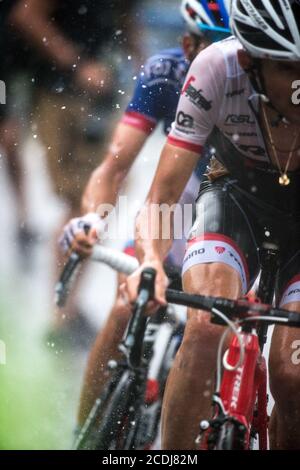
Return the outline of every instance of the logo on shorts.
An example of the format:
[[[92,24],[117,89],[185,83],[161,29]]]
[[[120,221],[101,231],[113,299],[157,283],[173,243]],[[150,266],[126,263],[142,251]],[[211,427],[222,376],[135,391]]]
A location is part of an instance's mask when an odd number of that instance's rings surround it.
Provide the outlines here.
[[[291,295],[300,293],[300,289],[299,288],[295,288],[291,290],[290,290],[287,295],[287,296],[291,296]]]
[[[226,248],[225,247],[217,246],[216,245],[215,250],[216,252],[221,255],[222,254],[226,251]]]
[[[201,249],[196,249],[189,253],[188,253],[183,262],[183,264],[184,264],[192,258],[196,256],[197,255],[203,255],[205,252],[206,251],[205,248],[199,248]]]

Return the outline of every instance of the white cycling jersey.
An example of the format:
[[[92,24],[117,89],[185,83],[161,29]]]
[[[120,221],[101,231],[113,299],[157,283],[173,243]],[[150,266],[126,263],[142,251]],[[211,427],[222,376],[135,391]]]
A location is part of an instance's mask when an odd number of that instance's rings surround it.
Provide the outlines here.
[[[262,134],[255,115],[258,111],[259,97],[255,92],[246,73],[239,64],[237,53],[242,47],[237,38],[231,37],[220,42],[212,44],[198,55],[192,64],[183,87],[177,110],[176,119],[172,126],[168,139],[171,144],[201,153],[203,148],[215,126],[234,144],[240,154],[256,162],[269,162]]]

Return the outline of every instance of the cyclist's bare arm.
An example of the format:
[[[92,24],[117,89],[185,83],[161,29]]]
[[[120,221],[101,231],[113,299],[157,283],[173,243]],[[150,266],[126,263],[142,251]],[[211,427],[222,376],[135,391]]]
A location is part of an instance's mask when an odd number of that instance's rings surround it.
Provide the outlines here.
[[[182,90],[177,108],[176,117],[165,146],[162,153],[158,169],[145,205],[138,217],[136,226],[137,254],[141,263],[148,263],[154,261],[158,264],[163,259],[170,247],[172,240],[163,240],[161,236],[154,239],[152,235],[156,231],[163,230],[166,234],[168,227],[156,226],[157,221],[151,221],[150,233],[142,236],[150,219],[151,204],[166,204],[171,205],[178,202],[180,196],[198,160],[204,146],[218,118],[219,110],[219,105],[224,95],[224,91],[221,85],[216,82],[211,64],[216,61],[219,68],[224,67],[224,60],[220,52],[215,59],[214,47],[210,46],[199,54],[191,65]],[[192,131],[188,133],[180,121],[180,117],[185,116],[189,118]],[[201,103],[196,103],[199,98]]]
[[[72,65],[77,63],[79,52],[74,44],[66,38],[51,19],[51,16],[59,0],[27,0],[26,2],[20,0],[13,9],[10,16],[11,21],[17,30],[21,32],[26,38],[32,44],[51,60],[54,60],[61,69],[70,69]]]
[[[101,231],[104,230],[105,223],[105,219],[110,211],[115,206],[120,188],[126,176],[147,138],[148,134],[142,130],[136,128],[132,126],[119,122],[114,133],[103,162],[92,174],[82,197],[82,211],[83,217],[79,217],[71,220],[65,227],[60,243],[65,253],[71,248],[83,256],[89,256],[95,243],[101,235]],[[88,226],[92,229],[85,233],[82,226]]]
[[[165,304],[165,289],[167,285],[167,279],[164,273],[162,263],[172,244],[173,239],[172,228],[172,218],[168,217],[164,218],[156,217],[157,212],[153,209],[155,205],[167,204],[169,207],[177,203],[199,158],[199,154],[183,148],[176,147],[167,143],[163,149],[157,171],[145,204],[139,213],[136,222],[136,241],[137,255],[142,267],[129,277],[127,285],[127,293],[131,301],[135,301],[139,280],[139,275],[142,269],[146,266],[153,266],[157,271],[155,298],[160,303]],[[164,239],[163,234],[172,234],[168,239]]]
[[[148,137],[147,133],[139,129],[120,122],[117,126],[111,141],[109,145],[103,162],[94,171],[91,176],[83,195],[82,202],[82,213],[94,212],[98,212],[99,207],[103,204],[115,205],[120,188],[133,163]]]
[[[151,204],[167,204],[171,205],[177,202],[189,178],[207,140],[218,118],[220,105],[224,91],[224,85],[221,80],[225,70],[223,58],[219,51],[216,57],[214,46],[210,46],[199,54],[191,65],[184,84],[177,108],[176,118],[169,135],[167,143],[162,153],[160,163],[146,203],[138,217],[136,225],[136,236],[137,254],[142,267],[128,278],[127,285],[123,287],[131,301],[135,301],[139,282],[140,270],[149,265],[157,270],[155,293],[155,298],[160,304],[165,304],[165,289],[167,280],[162,267],[162,262],[171,245],[172,240],[163,240],[161,236],[153,237],[155,233],[168,233],[167,228],[160,225],[158,218],[151,220]],[[180,123],[180,117],[184,115],[191,119],[192,132],[188,133]],[[213,62],[217,62],[217,70],[221,69],[222,73],[216,74],[221,83],[215,81]],[[149,233],[143,233],[150,224]],[[198,99],[203,102],[197,104]]]

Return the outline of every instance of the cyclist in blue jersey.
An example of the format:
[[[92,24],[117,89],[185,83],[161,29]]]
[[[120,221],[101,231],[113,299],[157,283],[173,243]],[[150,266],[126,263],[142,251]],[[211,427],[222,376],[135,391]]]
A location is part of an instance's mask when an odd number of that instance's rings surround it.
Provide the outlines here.
[[[148,137],[159,123],[163,123],[164,133],[168,133],[174,120],[180,94],[190,63],[197,54],[212,42],[228,35],[228,14],[223,0],[210,2],[203,0],[183,0],[181,6],[182,15],[188,27],[188,32],[183,36],[181,48],[164,50],[148,60],[142,70],[132,98],[121,120],[117,125],[104,161],[92,174],[82,198],[83,217],[72,219],[65,227],[61,242],[63,248],[66,252],[72,250],[86,256],[90,255],[93,245],[100,238],[105,226],[105,214],[99,213],[99,207],[105,204],[115,206],[120,186]],[[117,347],[123,335],[130,313],[130,309],[121,296],[118,286],[115,303],[104,327],[99,333],[89,358],[81,400],[79,415],[79,425],[83,424],[95,400],[98,396],[106,380],[106,366],[109,359],[117,358]],[[200,179],[206,167],[205,158],[194,173],[188,183],[180,203],[193,203],[199,187]],[[185,245],[185,238],[174,244],[167,258],[168,265],[181,267]],[[182,115],[178,118],[187,135],[191,130],[189,116]],[[134,255],[133,243],[129,242],[125,248],[126,252]],[[125,278],[120,274],[119,287]],[[88,234],[83,228],[89,227]]]

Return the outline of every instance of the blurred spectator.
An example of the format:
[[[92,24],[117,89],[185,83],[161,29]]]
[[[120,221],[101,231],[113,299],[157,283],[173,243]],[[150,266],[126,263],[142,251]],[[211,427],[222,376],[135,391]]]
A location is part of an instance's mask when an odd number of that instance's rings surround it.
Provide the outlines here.
[[[137,55],[136,38],[136,20],[134,9],[137,0],[45,0],[18,0],[7,2],[3,0],[0,4],[5,12],[5,24],[1,17],[2,29],[7,40],[6,51],[8,61],[14,61],[9,73],[13,73],[15,65],[14,51],[26,59],[34,71],[32,78],[35,98],[34,111],[35,132],[42,141],[47,151],[49,169],[56,193],[65,201],[68,208],[67,220],[80,212],[80,196],[91,171],[100,161],[105,138],[109,131],[109,124],[112,112],[116,107],[116,92],[118,84],[117,59],[114,63],[115,53],[121,48]],[[77,342],[91,335],[90,327],[84,317],[78,310],[75,299],[69,303],[68,311],[56,316],[55,330],[59,329],[62,335],[67,331],[70,338]],[[7,153],[15,170],[18,160],[15,150],[16,137],[10,132],[13,144]],[[56,250],[56,266],[60,272],[63,263],[59,250]],[[16,176],[18,172],[14,171],[17,191],[21,191],[21,185]],[[6,127],[8,121],[5,117]]]
[[[23,139],[23,135],[28,126],[31,95],[31,84],[32,63],[29,53],[28,47],[20,41],[17,46],[17,41],[11,33],[9,26],[10,15],[16,2],[5,0],[0,1],[0,49],[1,53],[0,70],[0,79],[5,82],[6,88],[6,104],[0,104],[0,153],[6,157],[7,169],[15,193],[18,224],[18,240],[20,243],[20,252],[25,254],[24,258],[26,257],[27,249],[34,236],[27,222],[25,189],[24,187],[22,162],[20,154],[21,150],[20,146]]]

